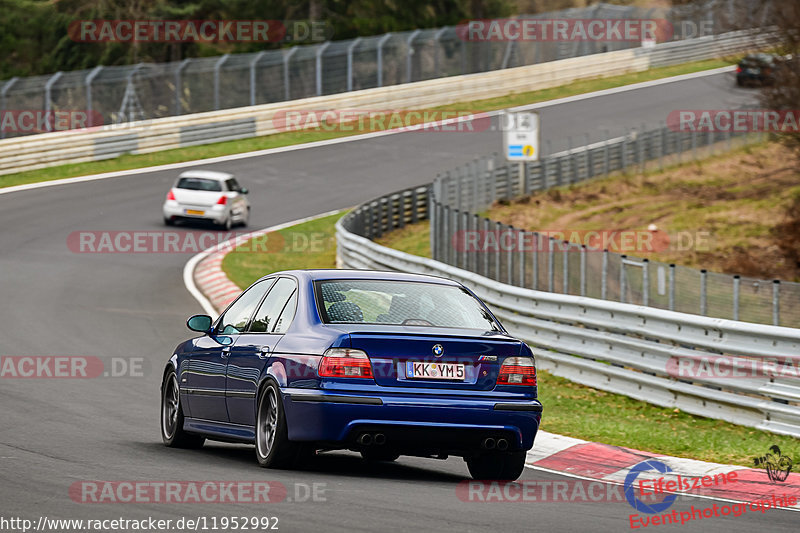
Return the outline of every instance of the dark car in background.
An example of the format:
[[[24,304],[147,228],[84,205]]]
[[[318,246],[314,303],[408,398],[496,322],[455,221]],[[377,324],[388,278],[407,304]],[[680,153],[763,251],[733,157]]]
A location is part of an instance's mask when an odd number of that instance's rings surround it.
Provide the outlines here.
[[[742,87],[747,86],[770,85],[775,83],[777,72],[784,67],[785,59],[779,55],[762,53],[748,55],[739,62],[737,69],[737,85]]]

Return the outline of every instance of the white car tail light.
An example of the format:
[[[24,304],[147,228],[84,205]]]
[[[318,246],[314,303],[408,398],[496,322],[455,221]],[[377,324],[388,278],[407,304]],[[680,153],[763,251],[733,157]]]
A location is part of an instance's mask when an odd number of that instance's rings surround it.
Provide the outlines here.
[[[530,357],[510,357],[505,359],[502,366],[496,384],[507,385],[537,386],[536,370],[534,359]]]
[[[370,361],[365,351],[346,348],[330,348],[325,352],[319,367],[318,373],[320,377],[337,377],[374,379]]]

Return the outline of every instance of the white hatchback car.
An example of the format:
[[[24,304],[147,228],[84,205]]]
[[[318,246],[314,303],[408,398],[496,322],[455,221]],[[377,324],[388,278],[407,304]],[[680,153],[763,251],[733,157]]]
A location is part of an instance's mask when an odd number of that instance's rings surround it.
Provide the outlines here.
[[[240,186],[233,175],[221,172],[200,170],[190,170],[182,173],[168,193],[162,209],[165,225],[172,225],[178,221],[210,221],[228,230],[235,224],[247,225],[251,208],[247,198],[248,190]]]

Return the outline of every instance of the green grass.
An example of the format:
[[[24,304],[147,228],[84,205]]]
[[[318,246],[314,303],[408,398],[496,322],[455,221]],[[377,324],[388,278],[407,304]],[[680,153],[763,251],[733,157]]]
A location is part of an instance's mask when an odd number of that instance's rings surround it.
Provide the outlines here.
[[[296,225],[267,235],[266,244],[267,252],[256,252],[260,247],[244,243],[224,258],[222,266],[228,277],[241,288],[246,288],[256,280],[272,272],[295,269],[326,268],[335,268],[336,245],[335,240],[335,222],[346,213],[342,212]]]
[[[103,161],[69,164],[0,176],[0,187],[6,187],[72,177],[211,158],[226,155],[287,146],[349,136],[360,132],[309,131],[305,132],[288,132],[253,138],[175,149],[140,155],[126,155]],[[564,97],[656,79],[716,68],[728,65],[733,61],[721,59],[715,59],[688,63],[674,66],[651,69],[643,72],[578,81],[555,88],[509,95],[502,97],[470,102],[461,102],[435,108],[437,110],[457,110],[488,111]]]
[[[785,454],[791,456],[795,464],[800,464],[800,440],[768,433],[754,429],[692,415],[673,409],[659,407],[624,396],[593,389],[553,375],[546,371],[539,371],[539,395],[545,407],[542,425],[542,430],[573,437],[657,453],[721,463],[753,466],[753,459],[766,453],[772,444],[777,444]],[[334,224],[344,214],[338,214],[297,225],[279,232],[281,237],[266,241],[279,250],[268,253],[230,253],[223,262],[223,268],[231,279],[241,287],[246,287],[261,276],[278,270],[300,268],[335,268]],[[380,241],[404,245],[406,251],[421,252],[427,249],[427,222],[412,229],[407,228],[393,232]],[[290,245],[293,239],[303,241],[298,234],[325,244],[311,251],[301,246],[294,248]],[[361,302],[365,307],[378,308],[375,302]],[[240,249],[249,250],[245,243]]]

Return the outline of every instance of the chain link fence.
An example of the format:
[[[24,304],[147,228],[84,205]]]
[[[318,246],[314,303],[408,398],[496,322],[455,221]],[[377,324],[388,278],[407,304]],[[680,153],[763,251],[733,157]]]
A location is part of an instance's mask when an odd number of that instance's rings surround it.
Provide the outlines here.
[[[533,289],[648,306],[706,316],[800,328],[800,283],[756,279],[711,272],[646,259],[589,246],[582,242],[561,240],[551,235],[514,228],[475,214],[485,210],[496,201],[606,175],[613,171],[643,170],[646,163],[661,167],[668,156],[672,162],[697,158],[698,152],[711,153],[762,140],[765,134],[679,132],[664,128],[638,132],[545,157],[541,161],[523,164],[509,163],[495,155],[485,157],[438,177],[431,187],[431,250],[434,259],[510,285]],[[630,234],[630,247],[635,250],[639,239],[652,239],[653,233]]]
[[[468,41],[454,26],[435,29],[417,30],[254,53],[188,59],[162,64],[143,63],[127,66],[99,66],[93,69],[0,81],[0,111],[38,110],[47,113],[58,111],[87,111],[89,118],[88,127],[263,104],[535,64],[572,57],[641,46],[640,42],[579,40],[575,41]],[[666,19],[674,29],[668,40],[677,40],[745,28],[766,27],[774,13],[769,3],[755,5],[747,0],[711,0],[667,9],[601,4],[526,17],[534,19]],[[36,133],[42,131],[0,128],[0,138]]]

